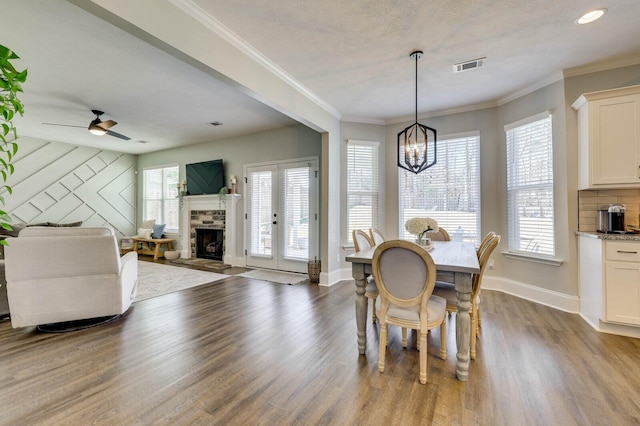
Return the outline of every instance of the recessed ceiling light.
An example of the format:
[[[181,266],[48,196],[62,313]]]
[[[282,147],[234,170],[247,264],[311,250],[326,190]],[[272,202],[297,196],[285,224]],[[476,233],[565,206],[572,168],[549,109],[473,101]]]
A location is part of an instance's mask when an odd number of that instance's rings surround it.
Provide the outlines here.
[[[581,16],[576,22],[578,24],[587,24],[595,21],[600,18],[607,12],[607,8],[599,8],[601,9],[596,9],[588,12]]]

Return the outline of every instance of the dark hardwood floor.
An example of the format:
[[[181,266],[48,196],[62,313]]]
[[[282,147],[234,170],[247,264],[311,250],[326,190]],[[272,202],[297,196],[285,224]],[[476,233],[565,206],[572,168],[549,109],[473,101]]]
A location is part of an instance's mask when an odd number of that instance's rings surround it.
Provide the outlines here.
[[[39,334],[32,328],[13,330],[9,321],[0,321],[0,425],[89,425],[212,424],[231,425],[329,424],[334,425],[625,425],[640,424],[640,340],[597,333],[577,316],[496,292],[483,292],[483,325],[478,344],[478,358],[471,363],[470,379],[466,384],[455,379],[455,317],[448,319],[448,360],[438,359],[439,333],[436,329],[429,338],[428,385],[418,384],[418,354],[413,333],[409,350],[402,349],[399,330],[391,328],[385,373],[378,373],[378,327],[369,326],[366,356],[357,355],[353,283],[346,282],[328,289],[307,284],[290,286],[232,276],[220,281],[136,303],[120,320],[84,331],[62,334]]]

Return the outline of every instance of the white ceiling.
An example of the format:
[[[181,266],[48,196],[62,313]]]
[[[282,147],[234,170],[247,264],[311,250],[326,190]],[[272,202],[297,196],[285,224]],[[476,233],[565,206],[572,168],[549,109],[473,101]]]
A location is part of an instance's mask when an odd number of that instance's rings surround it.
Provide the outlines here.
[[[460,109],[474,105],[494,105],[527,89],[561,78],[562,70],[593,64],[640,64],[640,0],[541,0],[533,2],[518,0],[495,0],[487,3],[474,0],[417,0],[364,2],[360,0],[269,0],[161,0],[177,3],[220,23],[338,113],[343,120],[388,123],[406,119],[413,116],[415,65],[408,55],[418,48],[426,53],[418,64],[419,113]],[[70,3],[59,0],[23,0],[19,2],[2,2],[3,21],[0,42],[16,51],[22,58],[19,65],[30,70],[22,99],[27,113],[16,124],[21,135],[133,153],[142,153],[252,133],[294,123],[292,119],[247,96],[237,89],[153,46]],[[129,142],[107,136],[98,137],[81,128],[43,125],[49,123],[85,126],[92,120],[91,108],[105,111],[103,120],[112,119],[120,123],[111,130],[132,137]],[[609,8],[602,20],[582,27],[573,23],[581,14],[595,7]],[[486,67],[454,75],[452,64],[486,56]],[[215,121],[224,123],[216,128],[206,124]],[[188,33],[188,27],[175,30]]]

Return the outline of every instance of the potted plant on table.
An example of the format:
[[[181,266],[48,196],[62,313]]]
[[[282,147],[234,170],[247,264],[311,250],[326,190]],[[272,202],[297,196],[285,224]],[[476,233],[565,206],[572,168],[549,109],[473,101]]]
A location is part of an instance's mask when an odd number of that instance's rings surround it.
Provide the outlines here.
[[[424,245],[429,243],[429,239],[425,237],[428,232],[438,232],[439,228],[438,227],[437,221],[431,218],[423,218],[420,217],[408,219],[405,223],[405,229],[411,234],[416,236],[416,244],[420,245]]]

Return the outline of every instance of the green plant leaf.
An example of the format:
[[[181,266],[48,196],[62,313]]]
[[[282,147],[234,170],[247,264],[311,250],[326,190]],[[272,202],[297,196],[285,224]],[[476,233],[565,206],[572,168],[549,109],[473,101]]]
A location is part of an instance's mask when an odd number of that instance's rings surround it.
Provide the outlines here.
[[[8,185],[5,185],[5,188],[7,192],[11,195],[13,192],[12,187]],[[4,205],[4,200],[3,203]]]
[[[15,78],[15,79],[21,83],[23,83],[26,81],[27,75],[27,71],[26,69],[16,75]]]

